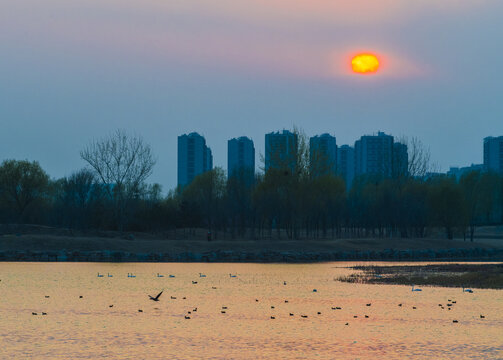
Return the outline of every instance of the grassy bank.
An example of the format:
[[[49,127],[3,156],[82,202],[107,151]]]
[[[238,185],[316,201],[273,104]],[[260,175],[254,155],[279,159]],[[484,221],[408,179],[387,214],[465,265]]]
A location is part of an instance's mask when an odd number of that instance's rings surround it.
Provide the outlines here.
[[[359,266],[351,268],[360,272],[336,280],[354,283],[383,284],[392,284],[426,286],[458,287],[473,288],[503,289],[503,264],[436,264],[421,266]]]

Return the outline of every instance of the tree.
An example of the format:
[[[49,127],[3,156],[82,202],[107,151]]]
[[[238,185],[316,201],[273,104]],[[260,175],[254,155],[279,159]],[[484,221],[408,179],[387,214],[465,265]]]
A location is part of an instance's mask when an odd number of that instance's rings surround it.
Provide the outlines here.
[[[114,203],[116,219],[118,228],[122,231],[125,223],[125,211],[128,201],[140,195],[144,182],[151,174],[156,161],[149,145],[145,143],[140,137],[128,134],[124,131],[118,129],[116,132],[102,139],[92,141],[80,154],[82,159],[88,163],[102,183],[110,198]]]
[[[0,167],[0,197],[8,208],[15,213],[15,221],[22,222],[23,218],[30,206],[46,197],[49,189],[49,177],[41,167],[38,162],[30,162],[26,160],[22,161],[12,160],[4,160]]]
[[[434,168],[431,161],[431,154],[429,148],[426,148],[419,138],[413,137],[409,140],[406,136],[399,139],[400,143],[407,146],[408,160],[408,176],[413,177],[422,178],[427,175],[428,172],[432,172]]]

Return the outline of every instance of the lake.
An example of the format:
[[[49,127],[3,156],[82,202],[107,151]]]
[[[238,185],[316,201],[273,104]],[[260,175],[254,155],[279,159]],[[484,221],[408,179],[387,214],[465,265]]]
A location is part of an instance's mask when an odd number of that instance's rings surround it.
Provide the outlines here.
[[[412,357],[416,359],[503,359],[503,291],[474,289],[474,293],[463,293],[461,288],[423,287],[421,292],[412,292],[410,286],[353,284],[337,282],[333,279],[355,272],[346,268],[360,263],[282,264],[183,263],[0,263],[0,359],[96,359],[104,357],[122,359],[362,359],[374,358],[401,359]],[[164,290],[157,303],[148,299],[148,295],[156,295]],[[127,273],[132,273],[137,277],[129,278]]]

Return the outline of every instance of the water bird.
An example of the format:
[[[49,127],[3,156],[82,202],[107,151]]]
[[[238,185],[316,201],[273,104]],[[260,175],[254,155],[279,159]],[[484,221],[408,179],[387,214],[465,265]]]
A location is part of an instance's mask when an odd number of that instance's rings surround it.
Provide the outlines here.
[[[462,291],[465,292],[469,293],[473,293],[473,290],[472,290],[468,288],[466,289],[463,287]]]
[[[206,277],[206,275],[201,273],[199,273],[199,277],[202,277],[200,278]]]
[[[46,294],[45,298],[49,298],[51,296],[47,296]]]
[[[189,314],[191,314],[191,311],[186,312]]]
[[[451,307],[453,305],[451,304],[447,304],[447,307]]]
[[[197,281],[192,281],[192,284],[197,284]]]
[[[143,311],[144,310],[140,309],[137,311],[142,313]]]
[[[212,289],[217,289],[217,287],[213,286]]]
[[[224,314],[227,312],[225,310],[221,310],[221,313]]]
[[[456,304],[456,301],[452,301],[453,304]]]
[[[172,296],[169,297],[172,299],[176,299],[176,297]]]
[[[238,275],[234,275],[229,273],[229,276],[232,278],[236,278],[237,276]]]
[[[157,301],[155,302],[159,301],[159,298],[163,292],[162,290],[156,297],[152,297],[151,295],[148,295],[150,300],[155,301]]]
[[[46,312],[42,312],[42,315],[47,315],[47,313]]]
[[[229,307],[225,306],[222,306],[222,309],[227,309]]]
[[[175,278],[175,276],[170,274],[169,277],[170,278]]]
[[[398,304],[399,307],[403,307],[402,306],[401,302],[400,304]]]
[[[157,277],[159,278],[164,277],[164,275],[157,273]]]
[[[357,318],[359,316],[354,315],[354,318]]]
[[[35,312],[32,312],[32,315],[39,315]]]
[[[185,297],[181,298],[185,300],[187,298]]]
[[[412,309],[416,309],[415,305],[414,307],[413,305]]]
[[[453,323],[458,323],[458,320],[453,320]]]
[[[311,291],[316,292],[317,292],[317,289],[314,289]]]
[[[422,291],[422,289],[416,288],[415,289],[413,284],[412,286],[412,290],[410,290],[414,292],[414,291],[418,292],[416,291]]]
[[[321,312],[317,312],[318,315],[321,315]]]
[[[308,316],[306,315],[301,315],[302,318],[308,318]]]
[[[84,296],[80,295],[79,298],[82,299],[83,297]]]
[[[108,273],[107,272],[107,277],[110,277],[108,278],[113,277],[113,275]]]
[[[269,317],[272,319],[275,319],[275,317],[273,316]]]
[[[288,300],[284,300],[285,303],[288,303]]]
[[[294,316],[294,314],[293,313],[289,313],[289,316]]]
[[[271,309],[274,309],[276,307],[272,306],[271,305]]]
[[[97,277],[104,277],[104,275],[99,273],[98,271]]]
[[[137,276],[132,273],[128,273],[127,276],[129,278],[134,278]]]
[[[192,310],[193,312],[197,312],[198,308],[197,307]]]
[[[285,281],[284,280],[283,285],[287,285],[287,282]]]
[[[190,316],[185,315],[184,318],[186,319],[190,319]]]
[[[365,315],[365,318],[369,318],[369,316],[367,315]]]
[[[111,304],[113,305],[109,305],[109,308],[111,308],[115,305]]]
[[[484,315],[480,315],[480,318],[483,319],[486,317]]]
[[[345,323],[346,326],[350,324],[349,323]]]
[[[254,300],[257,302],[259,302],[259,300],[257,299]]]

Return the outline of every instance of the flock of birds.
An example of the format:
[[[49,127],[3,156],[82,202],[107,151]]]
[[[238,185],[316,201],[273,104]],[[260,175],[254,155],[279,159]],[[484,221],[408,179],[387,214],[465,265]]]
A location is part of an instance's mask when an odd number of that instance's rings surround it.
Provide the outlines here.
[[[437,304],[442,310],[446,309],[450,311],[458,301],[448,299],[446,304]],[[155,302],[159,302],[164,291],[163,289],[156,296],[148,295],[148,299]],[[183,314],[185,319],[191,319],[192,314],[198,311],[198,307],[195,307]],[[220,310],[221,314],[227,314],[228,306],[223,305]],[[412,285],[411,292],[419,292],[423,290]],[[473,293],[473,290],[463,287],[461,292],[468,293]],[[136,278],[135,273],[127,273],[127,278]],[[330,310],[342,310],[342,307],[338,306],[332,306]],[[105,274],[98,273],[96,277],[101,278],[105,277]],[[199,273],[199,278],[205,278],[207,277],[204,273]],[[271,320],[276,319],[277,314],[274,314],[269,316]],[[237,274],[229,274],[229,278],[237,278]],[[308,318],[308,314],[301,314],[300,318]],[[156,277],[161,278],[165,276],[157,272]],[[177,300],[176,296],[170,296],[170,300]],[[277,307],[271,304],[269,309],[273,310]],[[317,316],[322,315],[322,311],[316,311]],[[294,317],[295,313],[289,312],[289,317]],[[107,273],[106,277],[110,278],[114,275]],[[312,293],[317,293],[318,289],[312,289]],[[364,318],[368,319],[370,316],[364,313]],[[372,306],[372,303],[366,303],[366,307]],[[176,276],[169,274],[168,278],[173,278]],[[192,279],[192,284],[197,284],[198,282]],[[397,307],[403,307],[403,303],[399,303]],[[143,313],[143,309],[138,309],[138,313]],[[485,319],[484,315],[480,314],[480,319]],[[412,306],[413,311],[417,309],[417,306]],[[289,300],[285,299],[283,303],[289,303]],[[32,315],[38,315],[38,312],[32,312]],[[47,315],[47,312],[41,312],[41,315]],[[458,323],[458,320],[454,319],[452,323]],[[283,280],[283,285],[286,286],[287,282]],[[353,318],[358,318],[358,315],[353,315]],[[256,304],[261,300],[255,299]],[[348,326],[350,322],[346,322],[345,325]],[[113,308],[113,303],[108,308]],[[217,289],[214,285],[211,289]],[[45,295],[45,299],[51,296]],[[78,298],[83,299],[82,294]],[[183,300],[187,299],[184,295]]]

